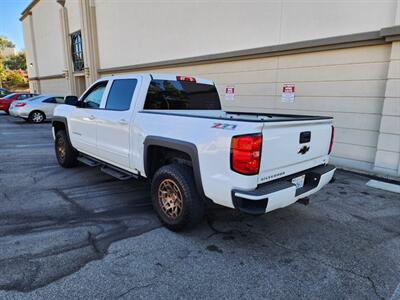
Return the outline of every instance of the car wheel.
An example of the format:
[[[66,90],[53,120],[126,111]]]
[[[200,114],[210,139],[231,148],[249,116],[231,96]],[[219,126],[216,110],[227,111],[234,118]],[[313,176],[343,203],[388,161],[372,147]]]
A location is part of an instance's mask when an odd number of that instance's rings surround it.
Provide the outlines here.
[[[199,196],[193,178],[193,172],[191,168],[187,166],[178,164],[172,164],[161,167],[153,177],[151,185],[151,195],[153,207],[157,213],[160,220],[169,230],[178,231],[187,228],[191,228],[200,223],[203,218],[205,211],[205,203]]]
[[[29,121],[33,123],[40,123],[44,122],[45,118],[46,118],[44,113],[40,111],[34,111],[29,114]]]
[[[77,165],[77,158],[78,154],[76,150],[74,149],[69,140],[65,131],[61,130],[56,133],[55,142],[55,149],[56,155],[58,162],[61,166],[65,168],[69,168],[73,167]]]
[[[9,110],[5,110],[5,112],[8,116],[9,114]]]

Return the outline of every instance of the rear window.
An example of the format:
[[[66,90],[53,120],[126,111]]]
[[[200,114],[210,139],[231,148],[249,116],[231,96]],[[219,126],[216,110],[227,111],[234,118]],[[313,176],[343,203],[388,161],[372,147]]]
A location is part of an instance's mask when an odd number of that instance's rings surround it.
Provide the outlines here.
[[[221,107],[218,93],[214,85],[204,84],[186,81],[160,80],[152,80],[149,87],[145,102],[144,109],[171,110],[220,110]]]
[[[16,95],[16,93],[12,93],[12,94],[7,95],[4,97],[2,98],[5,99],[9,99]]]
[[[36,100],[45,98],[45,96],[36,96],[32,97],[26,100],[29,101],[35,101]]]

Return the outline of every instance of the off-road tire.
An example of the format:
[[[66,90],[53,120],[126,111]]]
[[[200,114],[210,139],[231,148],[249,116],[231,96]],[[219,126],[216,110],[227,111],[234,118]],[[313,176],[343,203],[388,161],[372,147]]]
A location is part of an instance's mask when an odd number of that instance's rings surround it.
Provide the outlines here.
[[[60,165],[65,168],[71,168],[77,165],[78,161],[77,160],[78,153],[77,152],[72,146],[65,131],[64,130],[60,130],[56,133],[55,142],[55,149],[57,160]],[[63,150],[60,148],[62,146]]]
[[[171,165],[166,165],[157,170],[152,179],[151,186],[151,195],[153,207],[157,213],[160,220],[164,226],[173,231],[180,231],[180,230],[192,228],[203,220],[205,212],[205,203],[198,194],[193,177],[193,171],[190,167],[180,164],[169,164]],[[182,206],[180,214],[175,218],[168,215],[168,212],[165,211],[165,206],[162,205],[162,197],[160,195],[164,182],[173,183],[178,188],[180,193]]]

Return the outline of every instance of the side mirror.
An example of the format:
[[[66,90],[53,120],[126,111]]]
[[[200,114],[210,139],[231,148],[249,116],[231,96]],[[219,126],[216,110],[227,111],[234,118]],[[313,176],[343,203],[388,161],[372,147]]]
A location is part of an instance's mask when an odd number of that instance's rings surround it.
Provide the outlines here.
[[[64,103],[68,105],[77,106],[79,102],[78,99],[78,97],[74,96],[66,96],[64,99]]]

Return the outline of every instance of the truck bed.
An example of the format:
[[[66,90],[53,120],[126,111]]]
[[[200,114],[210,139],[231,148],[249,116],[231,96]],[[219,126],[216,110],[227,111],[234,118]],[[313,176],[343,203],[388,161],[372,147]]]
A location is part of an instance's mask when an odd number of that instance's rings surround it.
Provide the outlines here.
[[[273,122],[282,122],[305,121],[329,120],[334,118],[327,116],[317,116],[303,115],[287,114],[265,113],[243,112],[234,112],[215,110],[148,110],[143,110],[139,113],[146,113],[168,115],[179,116],[183,117],[216,119],[221,120],[231,120],[249,122],[260,122],[264,123]]]

